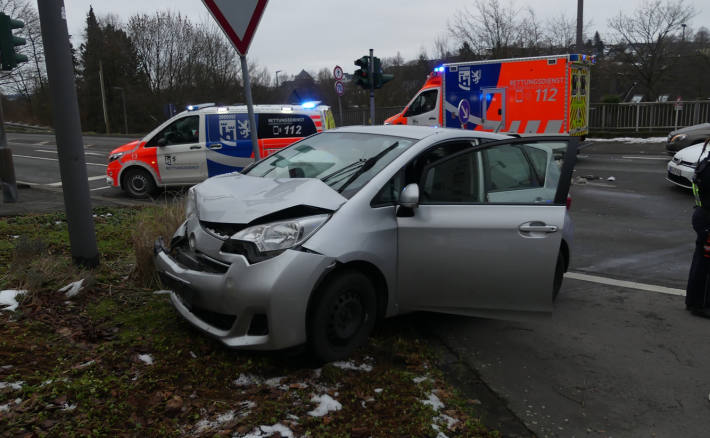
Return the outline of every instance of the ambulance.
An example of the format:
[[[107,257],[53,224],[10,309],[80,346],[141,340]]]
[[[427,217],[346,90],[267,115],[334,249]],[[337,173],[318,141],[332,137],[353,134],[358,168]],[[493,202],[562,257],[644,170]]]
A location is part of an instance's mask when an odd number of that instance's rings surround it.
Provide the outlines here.
[[[136,198],[147,198],[159,187],[194,184],[216,175],[238,171],[252,163],[254,158],[250,134],[251,130],[246,106],[219,106],[209,103],[189,106],[185,110],[160,125],[142,139],[131,142],[113,150],[109,156],[106,180],[108,185],[121,188],[130,196]],[[255,105],[256,132],[259,151],[262,158],[307,136],[335,127],[334,119],[330,107],[316,102],[310,102],[300,105]]]
[[[429,75],[425,84],[402,112],[387,119],[384,124],[402,124],[452,127],[480,131],[520,134],[561,134],[585,137],[588,133],[590,68],[594,61],[593,57],[577,54],[560,55],[444,64],[437,68]]]

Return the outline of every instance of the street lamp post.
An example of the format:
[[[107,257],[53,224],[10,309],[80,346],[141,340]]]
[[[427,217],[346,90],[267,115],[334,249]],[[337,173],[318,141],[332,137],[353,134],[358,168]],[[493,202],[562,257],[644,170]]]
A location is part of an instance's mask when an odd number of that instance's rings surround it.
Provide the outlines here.
[[[685,41],[685,31],[687,24],[685,23],[683,23],[681,24],[682,28],[682,41]]]
[[[124,134],[128,134],[127,116],[126,105],[125,95],[125,91],[123,87],[119,87],[115,86],[112,88],[118,90],[121,92],[123,110],[124,122]]]
[[[276,78],[276,86],[278,89],[279,85],[279,81],[278,78],[279,74],[281,71],[282,70],[278,70],[275,72]]]

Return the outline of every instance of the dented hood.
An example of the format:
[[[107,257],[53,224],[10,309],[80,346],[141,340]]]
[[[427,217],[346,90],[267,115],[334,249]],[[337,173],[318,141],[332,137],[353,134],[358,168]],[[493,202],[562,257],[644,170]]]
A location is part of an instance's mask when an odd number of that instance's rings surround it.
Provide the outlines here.
[[[231,173],[210,178],[195,186],[196,203],[200,220],[211,222],[241,224],[246,224],[263,216],[300,205],[320,208],[335,211],[348,200],[317,178],[292,178],[274,179]]]

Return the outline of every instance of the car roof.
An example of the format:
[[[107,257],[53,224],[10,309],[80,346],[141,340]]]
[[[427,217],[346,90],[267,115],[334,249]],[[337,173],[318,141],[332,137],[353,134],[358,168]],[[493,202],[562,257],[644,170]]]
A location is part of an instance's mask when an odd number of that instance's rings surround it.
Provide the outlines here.
[[[375,125],[373,126],[349,126],[337,128],[326,131],[331,133],[336,132],[366,133],[371,134],[387,135],[421,140],[429,136],[438,135],[448,138],[468,138],[473,137],[494,140],[499,140],[511,137],[505,134],[449,128],[422,126],[400,125]]]

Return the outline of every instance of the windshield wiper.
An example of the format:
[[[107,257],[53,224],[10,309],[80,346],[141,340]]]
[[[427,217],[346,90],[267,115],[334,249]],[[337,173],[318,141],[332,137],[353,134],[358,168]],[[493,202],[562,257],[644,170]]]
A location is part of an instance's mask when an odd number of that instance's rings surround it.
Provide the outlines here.
[[[320,179],[324,182],[328,181],[328,180],[344,173],[352,169],[365,164],[367,160],[363,159],[359,159],[359,160],[351,163],[341,168],[340,169],[329,174]]]
[[[378,161],[388,153],[394,149],[399,145],[399,141],[397,141],[374,156],[364,161],[361,167],[342,185],[338,191],[342,193],[345,188],[353,182],[360,176],[372,168],[376,163]]]

